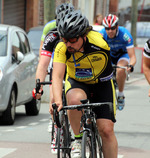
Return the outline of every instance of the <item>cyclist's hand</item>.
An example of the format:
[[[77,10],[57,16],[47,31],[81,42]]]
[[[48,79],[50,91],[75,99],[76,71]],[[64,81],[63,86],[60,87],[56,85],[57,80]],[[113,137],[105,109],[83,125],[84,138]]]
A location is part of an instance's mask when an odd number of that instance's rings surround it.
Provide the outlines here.
[[[53,109],[51,101],[49,107],[49,112],[52,116],[53,119]]]
[[[133,72],[134,70],[134,66],[132,65],[128,65],[127,68],[128,73],[129,72]]]
[[[57,103],[58,107],[57,111],[59,112],[63,107],[63,105],[62,104],[58,104]]]
[[[32,95],[34,99],[40,99],[43,93],[43,89],[40,89],[38,93],[36,93],[36,89],[34,88],[32,91]]]
[[[62,103],[55,102],[57,107],[58,107],[57,109],[58,113],[62,108],[63,107]],[[51,103],[50,106],[52,106]],[[53,110],[53,107],[52,108]],[[50,112],[51,114],[51,111]]]

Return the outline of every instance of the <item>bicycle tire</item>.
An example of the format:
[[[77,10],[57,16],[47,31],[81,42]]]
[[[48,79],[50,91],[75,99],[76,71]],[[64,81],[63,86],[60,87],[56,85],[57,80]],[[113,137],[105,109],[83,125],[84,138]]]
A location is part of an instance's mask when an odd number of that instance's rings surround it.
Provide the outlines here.
[[[59,150],[61,150],[60,143],[60,137],[61,131],[60,133],[61,128],[57,128],[57,132],[56,141],[55,147],[57,150],[57,158],[60,158],[61,151]]]
[[[63,142],[62,153],[62,157],[65,158],[69,158],[67,157],[71,158],[71,134],[69,130],[69,123],[67,115],[65,115],[63,129],[62,127],[63,131]]]
[[[54,122],[52,122],[52,130],[51,135],[51,139],[50,143],[52,144],[54,137]]]
[[[81,150],[82,158],[94,158],[95,156],[95,155],[94,152],[95,154],[94,150],[95,152],[94,148],[91,133],[90,135],[88,131],[84,131],[83,134],[82,138],[82,142],[81,146],[82,146]]]
[[[96,136],[96,152],[99,156],[97,157],[102,158],[103,158],[102,147],[102,143],[100,135],[97,133]]]

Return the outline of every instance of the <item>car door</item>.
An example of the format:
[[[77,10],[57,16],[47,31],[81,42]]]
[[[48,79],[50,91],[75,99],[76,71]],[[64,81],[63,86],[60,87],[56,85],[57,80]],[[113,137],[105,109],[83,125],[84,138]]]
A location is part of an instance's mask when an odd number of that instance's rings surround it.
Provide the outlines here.
[[[13,73],[12,71],[13,75],[12,78],[14,78],[14,82],[16,82],[17,88],[17,92],[18,90],[17,95],[18,93],[17,99],[17,103],[24,101],[24,97],[26,94],[26,85],[27,80],[24,71],[25,73],[26,66],[26,62],[24,58],[20,63],[17,59],[17,53],[18,51],[22,53],[24,52],[22,44],[19,36],[18,33],[19,30],[16,30],[15,28],[15,32],[14,30],[12,34],[13,39],[12,40],[12,65]]]
[[[35,89],[35,78],[36,70],[38,62],[38,58],[37,57],[31,50],[27,36],[27,35],[22,32],[18,32],[19,37],[23,48],[23,51],[22,51],[24,55],[24,68],[22,73],[24,74],[24,80],[25,84],[24,89],[24,98],[25,100],[29,100],[32,96],[32,91],[34,87]]]

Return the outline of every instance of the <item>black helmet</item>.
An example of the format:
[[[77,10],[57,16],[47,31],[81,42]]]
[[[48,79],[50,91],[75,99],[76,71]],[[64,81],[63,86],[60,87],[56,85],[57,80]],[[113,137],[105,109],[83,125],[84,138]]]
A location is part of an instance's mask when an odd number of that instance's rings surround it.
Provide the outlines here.
[[[73,11],[68,14],[62,19],[60,20],[57,28],[60,35],[60,36],[65,38],[68,39],[84,35],[86,33],[87,29],[89,26],[89,22],[86,17],[82,15],[80,10],[75,10],[77,11]]]
[[[56,16],[56,25],[57,27],[59,20],[60,22],[60,18],[61,20],[65,15],[74,10],[74,6],[70,3],[64,3],[62,4],[57,7],[55,12]]]

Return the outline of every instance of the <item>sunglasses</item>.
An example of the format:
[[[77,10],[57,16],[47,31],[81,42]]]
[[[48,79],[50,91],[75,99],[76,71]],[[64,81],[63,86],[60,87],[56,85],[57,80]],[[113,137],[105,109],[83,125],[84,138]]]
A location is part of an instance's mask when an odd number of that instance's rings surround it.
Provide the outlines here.
[[[106,27],[104,28],[107,30],[115,30],[116,28],[116,26],[110,28]]]
[[[78,35],[78,37],[67,39],[62,37],[63,42],[66,43],[70,42],[71,43],[76,43],[78,41],[79,37]]]

